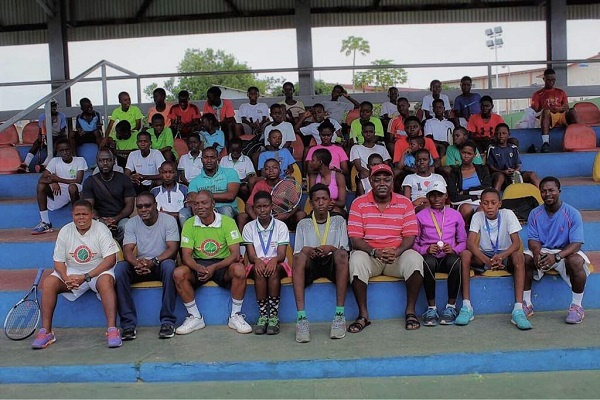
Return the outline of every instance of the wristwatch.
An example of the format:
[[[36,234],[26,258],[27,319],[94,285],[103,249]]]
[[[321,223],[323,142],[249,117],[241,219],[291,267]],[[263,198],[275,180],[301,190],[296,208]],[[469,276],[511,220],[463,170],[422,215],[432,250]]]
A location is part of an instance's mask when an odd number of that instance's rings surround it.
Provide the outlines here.
[[[91,280],[92,279],[88,273],[85,273],[84,276],[84,281],[89,283]]]
[[[371,258],[372,257],[375,257],[376,251],[376,250],[377,249],[373,248],[370,253]]]
[[[556,262],[557,263],[561,261],[562,259],[562,258],[559,253],[555,253],[554,257]]]
[[[152,258],[151,260],[155,266],[159,266],[160,264],[160,262],[158,258],[156,257]]]

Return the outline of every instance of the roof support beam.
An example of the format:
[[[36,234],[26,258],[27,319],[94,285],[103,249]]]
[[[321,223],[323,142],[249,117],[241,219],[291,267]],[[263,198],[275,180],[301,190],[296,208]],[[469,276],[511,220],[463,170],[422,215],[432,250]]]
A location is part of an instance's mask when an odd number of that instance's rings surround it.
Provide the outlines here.
[[[556,73],[556,82],[557,86],[567,86],[567,64],[556,64],[552,63],[552,60],[567,60],[567,26],[566,15],[567,7],[566,0],[548,0],[546,3],[546,23],[547,59],[549,63],[548,67],[552,67]]]
[[[50,5],[46,3],[46,0],[36,0],[36,1],[48,16],[50,18],[54,18],[55,16],[55,14]]]
[[[144,17],[146,12],[149,7],[153,2],[153,0],[144,0],[144,1],[138,10],[136,14],[135,18],[139,20],[143,18]]]
[[[57,2],[58,8],[54,17],[48,19],[48,39],[49,51],[50,73],[52,81],[62,81],[70,79],[69,67],[68,44],[66,21],[66,1],[60,0]],[[63,106],[71,106],[70,95],[70,88],[57,96],[58,102]],[[52,91],[61,85],[60,84],[52,84]]]
[[[299,68],[313,68],[313,56],[311,27],[311,17],[310,0],[295,0],[295,20],[297,48],[297,62]],[[299,94],[302,96],[314,95],[314,74],[311,69],[310,71],[299,71]]]

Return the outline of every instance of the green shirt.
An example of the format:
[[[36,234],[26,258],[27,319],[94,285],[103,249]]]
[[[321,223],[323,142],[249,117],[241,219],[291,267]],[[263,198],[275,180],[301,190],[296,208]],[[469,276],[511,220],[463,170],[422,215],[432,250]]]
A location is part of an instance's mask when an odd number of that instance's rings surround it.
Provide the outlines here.
[[[172,131],[169,127],[165,127],[160,135],[157,137],[154,132],[153,127],[147,130],[150,134],[152,138],[152,144],[150,148],[160,150],[166,147],[171,147],[171,150],[177,160],[178,156],[174,146],[174,141]]]
[[[215,220],[208,226],[204,225],[197,216],[188,219],[184,224],[181,237],[181,248],[193,249],[192,257],[198,259],[203,259],[207,260],[214,259],[223,259],[228,257],[232,254],[228,246],[241,243],[243,240],[236,223],[232,218],[215,212]]]
[[[362,134],[362,125],[359,119],[355,119],[351,124],[350,139],[353,139],[355,144],[364,144],[364,138]],[[382,123],[380,119],[376,117],[371,117],[369,121],[375,125],[375,135],[384,138],[384,131]]]
[[[137,106],[131,105],[126,112],[122,110],[122,107],[120,106],[113,110],[112,115],[111,113],[110,119],[114,121],[116,125],[120,121],[126,120],[130,123],[132,131],[136,129],[136,124],[137,120],[141,120],[143,117],[141,110]]]
[[[461,160],[460,152],[456,146],[452,145],[446,149],[445,162],[445,166],[458,166],[462,164],[462,158]],[[473,160],[473,164],[477,164],[482,165],[483,163],[481,156],[478,150],[476,148],[476,154]]]
[[[109,136],[113,139],[116,144],[116,150],[121,151],[125,151],[136,150],[138,149],[137,142],[137,136],[138,132],[132,129],[131,135],[129,139],[117,139],[116,133],[113,129]]]

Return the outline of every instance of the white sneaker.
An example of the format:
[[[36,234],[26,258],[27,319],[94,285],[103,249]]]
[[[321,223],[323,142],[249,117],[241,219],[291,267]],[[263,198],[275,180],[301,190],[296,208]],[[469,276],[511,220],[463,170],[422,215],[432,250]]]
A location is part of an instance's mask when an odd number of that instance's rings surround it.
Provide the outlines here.
[[[179,335],[185,335],[197,330],[199,330],[205,327],[205,323],[203,317],[198,318],[191,315],[187,315],[189,316],[184,320],[183,324],[176,329],[175,333]]]
[[[243,334],[247,334],[252,332],[252,328],[245,320],[243,314],[238,313],[233,316],[229,317],[228,327],[235,330],[239,333]]]

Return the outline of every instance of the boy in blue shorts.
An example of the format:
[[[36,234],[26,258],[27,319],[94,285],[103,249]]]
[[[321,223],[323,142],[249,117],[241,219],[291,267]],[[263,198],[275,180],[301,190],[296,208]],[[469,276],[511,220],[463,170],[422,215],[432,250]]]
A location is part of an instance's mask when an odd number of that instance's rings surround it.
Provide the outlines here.
[[[282,179],[287,175],[291,175],[293,171],[292,166],[296,161],[287,148],[280,148],[282,139],[282,135],[280,131],[276,129],[269,131],[269,144],[264,152],[261,153],[258,159],[258,163],[257,168],[263,177],[264,175],[262,170],[266,161],[273,158],[277,160],[280,164],[280,176]]]

